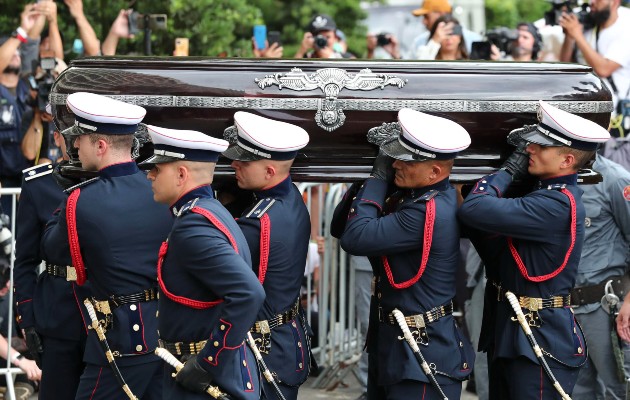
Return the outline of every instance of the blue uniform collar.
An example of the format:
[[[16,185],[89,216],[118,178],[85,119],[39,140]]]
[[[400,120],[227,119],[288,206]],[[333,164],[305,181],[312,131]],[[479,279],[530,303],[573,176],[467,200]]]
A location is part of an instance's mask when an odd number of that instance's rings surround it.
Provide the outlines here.
[[[448,178],[444,178],[444,179],[431,185],[425,187],[412,189],[405,189],[405,196],[414,199],[419,197],[431,190],[435,190],[442,191],[447,190],[450,184]]]
[[[203,185],[195,188],[181,196],[170,208],[174,215],[177,215],[176,211],[180,209],[184,205],[190,201],[196,198],[214,198],[213,190],[210,184],[206,185]]]
[[[288,194],[292,188],[293,184],[290,175],[288,177],[276,185],[270,188],[263,190],[254,192],[255,198],[272,198],[282,196]]]
[[[539,181],[537,188],[539,189],[543,187],[546,187],[550,185],[560,184],[573,185],[577,185],[577,174],[573,174],[565,175]]]
[[[139,171],[139,169],[134,161],[109,165],[99,171],[99,175],[103,178],[108,178],[124,176],[131,175]]]

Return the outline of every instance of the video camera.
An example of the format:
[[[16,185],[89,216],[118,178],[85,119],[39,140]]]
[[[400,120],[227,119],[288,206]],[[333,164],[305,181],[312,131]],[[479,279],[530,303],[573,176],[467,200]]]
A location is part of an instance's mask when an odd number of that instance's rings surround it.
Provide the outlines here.
[[[34,66],[33,71],[37,71],[35,76],[29,76],[29,82],[31,89],[37,91],[37,97],[30,106],[37,107],[41,112],[45,111],[51,89],[55,79],[53,75],[53,71],[57,65],[57,60],[53,57],[40,57],[39,61],[34,61]]]
[[[128,20],[129,34],[135,35],[141,30],[148,28],[151,30],[167,30],[167,14],[141,14],[136,11],[132,11],[128,16]]]
[[[572,13],[573,8],[578,6],[577,0],[548,0],[551,4],[552,8],[544,13],[545,23],[548,25],[559,25],[559,19],[563,12],[568,13]],[[576,13],[578,20],[583,26],[585,31],[593,28],[595,24],[590,13],[590,8],[588,3],[582,3],[580,11]]]
[[[485,41],[477,41],[472,43],[472,50],[470,56],[471,60],[491,60],[491,46],[494,45],[502,52],[507,54],[511,52],[511,47],[513,42],[518,39],[518,31],[514,29],[510,29],[505,27],[500,27],[487,31]]]
[[[486,33],[486,37],[487,41],[494,45],[502,52],[506,54],[510,52],[510,47],[514,41],[518,39],[519,35],[517,30],[504,27],[499,27],[494,29],[490,30]]]

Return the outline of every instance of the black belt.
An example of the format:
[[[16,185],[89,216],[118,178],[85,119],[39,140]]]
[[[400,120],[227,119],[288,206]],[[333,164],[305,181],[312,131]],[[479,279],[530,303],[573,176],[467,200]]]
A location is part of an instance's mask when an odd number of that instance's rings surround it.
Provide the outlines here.
[[[452,301],[447,304],[436,307],[424,313],[409,316],[405,316],[405,320],[409,328],[425,328],[427,324],[432,323],[444,317],[453,313],[453,305]],[[398,324],[395,318],[391,312],[385,313],[380,306],[379,309],[379,322],[397,326]]]
[[[171,353],[178,356],[187,355],[194,355],[200,353],[203,348],[206,346],[207,340],[196,342],[167,342],[161,339],[158,339],[158,346],[167,350]]]
[[[589,304],[600,303],[602,298],[605,294],[605,287],[608,282],[611,281],[612,288],[615,294],[621,299],[623,299],[627,293],[630,286],[630,276],[626,275],[619,276],[613,276],[607,278],[598,284],[594,285],[571,289],[571,306],[581,306]]]
[[[537,311],[549,308],[559,308],[566,307],[571,305],[571,294],[566,295],[554,296],[547,298],[537,298],[526,296],[515,295],[518,299],[520,306],[531,311]],[[505,290],[500,284],[492,281],[492,285],[497,289],[497,301],[503,301],[505,299],[505,293],[509,290]]]
[[[158,288],[150,288],[137,293],[120,296],[112,295],[108,300],[99,300],[93,299],[93,304],[96,310],[106,315],[111,314],[111,310],[122,305],[126,304],[152,301],[158,298]]]
[[[260,337],[255,339],[255,341],[260,352],[265,354],[269,354],[271,347],[271,331],[277,327],[287,323],[293,320],[298,316],[300,304],[300,299],[298,298],[295,304],[288,310],[283,313],[278,314],[267,320],[256,321],[250,331],[261,335]]]
[[[293,320],[297,316],[299,311],[300,299],[298,299],[296,303],[288,310],[283,313],[278,314],[271,318],[267,320],[256,321],[255,325],[251,328],[251,332],[254,333],[268,334],[273,329],[277,327],[287,323]]]
[[[76,281],[77,279],[76,269],[72,266],[68,265],[69,266],[61,266],[53,264],[47,263],[45,269],[48,274],[66,279],[68,281]]]

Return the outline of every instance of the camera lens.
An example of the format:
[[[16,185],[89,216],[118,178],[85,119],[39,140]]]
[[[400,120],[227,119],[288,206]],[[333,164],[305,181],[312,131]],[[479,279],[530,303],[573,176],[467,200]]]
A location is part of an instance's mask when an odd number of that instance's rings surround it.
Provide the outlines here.
[[[317,35],[315,38],[315,46],[320,49],[327,47],[328,43],[328,39],[325,36],[321,35]]]

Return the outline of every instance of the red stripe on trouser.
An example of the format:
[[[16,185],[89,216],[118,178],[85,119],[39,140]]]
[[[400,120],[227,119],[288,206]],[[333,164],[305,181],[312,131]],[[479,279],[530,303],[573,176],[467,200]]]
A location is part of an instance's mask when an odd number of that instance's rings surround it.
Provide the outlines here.
[[[100,378],[102,371],[103,368],[101,367],[99,370],[99,372],[96,383],[94,389],[90,398],[90,400],[92,400],[96,392],[96,390],[98,386],[100,379]]]

